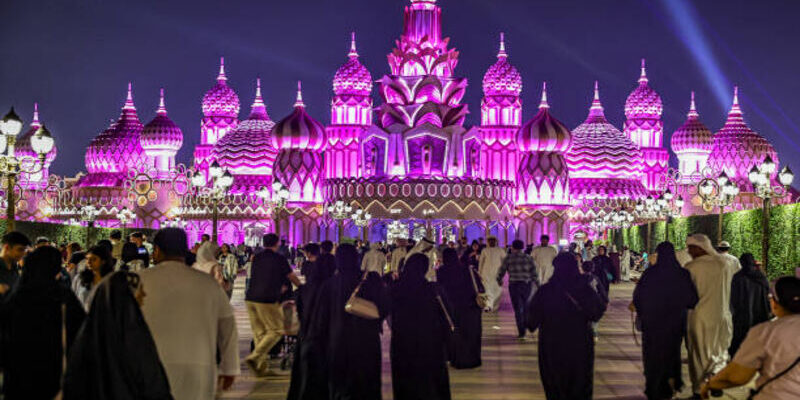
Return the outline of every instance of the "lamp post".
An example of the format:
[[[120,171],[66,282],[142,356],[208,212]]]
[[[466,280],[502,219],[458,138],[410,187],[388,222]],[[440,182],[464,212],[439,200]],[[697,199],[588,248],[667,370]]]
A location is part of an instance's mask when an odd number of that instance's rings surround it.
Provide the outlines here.
[[[422,211],[423,217],[426,221],[425,225],[426,235],[433,237],[432,227],[431,225],[431,221],[435,213],[435,210],[429,208]],[[488,228],[488,223],[487,226]]]
[[[279,225],[280,213],[285,208],[290,196],[290,193],[281,182],[275,181],[272,185],[272,192],[266,187],[262,187],[256,194],[261,198],[273,219],[274,231],[275,235],[279,235]]]
[[[327,209],[329,216],[337,222],[338,236],[338,241],[341,242],[343,234],[343,220],[348,219],[350,216],[352,211],[352,207],[341,200],[337,200],[335,203],[328,206]]]
[[[100,214],[100,210],[92,204],[89,204],[82,207],[79,211],[79,213],[81,220],[86,222],[86,247],[89,248],[92,243],[92,229],[97,218]]]
[[[21,130],[23,123],[12,107],[10,111],[0,121],[0,143],[0,173],[6,180],[6,232],[15,230],[15,212],[14,189],[16,185],[17,175],[21,172],[32,174],[43,171],[46,156],[52,149],[54,145],[54,140],[45,125],[41,125],[31,138],[31,146],[38,157],[38,163],[29,157],[16,157],[14,150],[17,136]]]
[[[402,239],[408,239],[408,232],[409,228],[407,224],[397,220],[394,220],[388,225],[387,230],[387,243],[393,243],[395,239],[401,238]]]
[[[125,230],[128,223],[134,220],[136,216],[135,213],[126,207],[120,210],[117,214],[117,218],[120,222],[122,232],[122,237],[125,238]]]
[[[367,240],[367,227],[372,218],[371,214],[361,209],[357,209],[352,215],[351,218],[354,224],[361,229],[362,236],[362,240],[366,242]]]
[[[763,200],[762,215],[762,264],[766,272],[768,267],[769,239],[770,232],[769,225],[769,218],[772,199],[779,199],[789,195],[789,188],[793,181],[794,175],[789,167],[785,166],[778,175],[778,180],[780,184],[773,186],[771,179],[771,175],[775,172],[777,166],[768,155],[761,164],[753,167],[748,174],[748,178],[752,184],[756,196]]]
[[[230,172],[224,169],[215,161],[209,166],[209,172],[210,180],[206,180],[206,178],[201,171],[196,171],[192,177],[191,181],[197,192],[198,197],[209,200],[212,206],[212,242],[218,244],[218,225],[219,203],[225,199],[228,191],[233,183],[233,177]]]
[[[700,196],[704,210],[708,212],[712,211],[714,207],[719,207],[719,214],[717,228],[717,244],[722,241],[722,237],[723,219],[726,207],[730,206],[733,202],[735,198],[740,192],[738,185],[729,179],[725,172],[721,172],[715,179],[713,176],[706,176],[697,183],[697,191]]]

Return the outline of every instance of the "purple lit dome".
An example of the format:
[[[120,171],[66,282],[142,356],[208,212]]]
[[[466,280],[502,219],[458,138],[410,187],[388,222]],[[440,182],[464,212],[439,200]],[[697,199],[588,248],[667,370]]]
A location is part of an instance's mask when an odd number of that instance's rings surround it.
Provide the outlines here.
[[[646,75],[645,60],[642,58],[641,73],[639,81],[639,85],[631,92],[626,101],[624,109],[626,118],[630,119],[635,118],[658,118],[662,115],[663,109],[662,101],[657,92],[648,85],[648,79]]]
[[[709,154],[712,150],[713,140],[711,131],[699,120],[699,114],[696,109],[694,95],[692,91],[690,109],[687,115],[687,119],[673,134],[671,140],[671,147],[674,152],[687,152],[691,151]]]
[[[26,132],[18,137],[15,146],[15,155],[19,157],[28,156],[38,161],[39,156],[33,149],[31,143],[31,138],[38,130],[41,126],[38,110],[38,103],[34,103],[34,112],[33,119],[30,125],[30,129]],[[45,168],[48,168],[57,156],[57,150],[55,144],[51,151],[46,154],[45,163]]]
[[[368,96],[372,90],[373,84],[371,75],[367,68],[359,62],[359,56],[356,50],[355,35],[352,32],[351,49],[348,54],[349,60],[338,69],[333,80],[333,87],[336,95],[357,95]]]
[[[271,136],[271,131],[275,124],[268,115],[262,98],[260,80],[257,79],[256,95],[249,118],[240,122],[237,128],[218,141],[214,149],[215,157],[221,166],[229,170],[236,175],[271,175],[277,152],[272,145]]]
[[[140,137],[143,127],[138,117],[132,98],[131,86],[129,82],[127,97],[119,119],[91,141],[85,157],[87,172],[92,173],[118,173],[137,168],[147,164],[147,158],[140,143]]]
[[[639,182],[644,167],[643,156],[640,148],[606,119],[599,98],[597,82],[595,82],[595,90],[594,99],[588,116],[585,122],[572,130],[572,148],[565,154],[569,165],[571,178],[611,178],[635,180]]]
[[[301,149],[318,150],[322,148],[326,139],[326,134],[325,127],[307,113],[302,98],[301,85],[298,81],[298,89],[297,100],[294,106],[294,110],[291,114],[280,121],[273,128],[271,134],[272,144],[275,149]]]
[[[163,151],[176,152],[181,148],[183,141],[183,135],[181,130],[167,115],[164,98],[164,90],[161,88],[159,106],[155,118],[145,125],[140,137],[141,146],[147,154],[151,151]]]
[[[763,137],[749,128],[744,119],[738,100],[738,87],[734,87],[734,93],[733,104],[729,112],[726,123],[713,137],[713,146],[707,165],[716,172],[724,171],[731,180],[746,188],[750,188],[751,185],[748,178],[749,171],[753,166],[761,163],[768,156],[779,166],[778,156],[771,144]]]
[[[517,134],[516,141],[519,151],[526,152],[544,151],[551,152],[566,152],[569,148],[571,144],[572,136],[568,128],[550,114],[547,100],[546,83],[543,86],[542,97],[537,114],[520,128]]]
[[[204,116],[209,117],[222,117],[237,118],[240,110],[240,101],[238,95],[227,84],[227,79],[224,68],[224,56],[220,62],[220,71],[218,76],[216,85],[204,95],[202,103],[202,108]]]
[[[483,83],[483,91],[486,96],[520,96],[522,89],[522,78],[520,74],[512,64],[508,62],[508,56],[505,50],[504,35],[502,32],[501,35],[500,49],[497,57],[498,59],[496,63],[490,67],[484,76]]]

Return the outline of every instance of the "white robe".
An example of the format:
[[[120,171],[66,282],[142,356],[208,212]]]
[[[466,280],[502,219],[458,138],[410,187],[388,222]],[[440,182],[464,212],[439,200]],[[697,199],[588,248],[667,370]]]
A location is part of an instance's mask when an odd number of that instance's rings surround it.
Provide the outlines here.
[[[553,246],[537,246],[532,251],[531,255],[534,261],[536,268],[538,281],[540,286],[545,284],[553,275],[554,268],[552,263],[558,252]]]
[[[718,253],[727,260],[737,272],[741,270],[742,267],[739,259],[736,257],[728,253]]]
[[[488,306],[493,312],[498,310],[503,289],[497,281],[498,272],[506,255],[505,251],[498,247],[485,247],[481,253],[479,259],[479,273],[482,279],[486,293],[488,297]]]
[[[141,281],[146,295],[142,309],[143,314],[153,336],[159,355],[167,374],[173,396],[177,400],[210,400],[215,399],[217,375],[236,375],[240,373],[237,330],[233,310],[224,291],[210,275],[189,267],[180,262],[168,261],[140,272]],[[216,360],[217,350],[221,359],[218,370]]]
[[[362,259],[361,268],[362,271],[376,272],[380,275],[383,275],[385,264],[386,266],[386,255],[375,247],[366,253]]]
[[[631,254],[630,250],[623,250],[620,259],[620,264],[621,280],[626,282],[630,281],[631,259]]]
[[[728,350],[731,343],[733,331],[730,303],[731,281],[736,271],[734,266],[726,259],[718,255],[705,255],[694,259],[686,265],[698,292],[699,300],[695,308],[689,312],[687,344],[689,357],[689,371],[694,393],[699,393],[704,379],[724,368],[729,359]]]
[[[407,249],[404,247],[396,247],[392,252],[390,261],[391,271],[395,273],[399,272],[399,267],[405,258],[407,254]]]

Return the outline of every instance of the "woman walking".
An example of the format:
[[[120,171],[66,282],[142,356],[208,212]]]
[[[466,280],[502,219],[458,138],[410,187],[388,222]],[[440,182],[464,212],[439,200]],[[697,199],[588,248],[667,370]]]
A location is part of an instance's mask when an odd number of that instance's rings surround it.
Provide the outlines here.
[[[731,311],[733,323],[733,336],[729,352],[730,356],[733,357],[743,341],[751,327],[769,320],[772,315],[768,296],[770,288],[766,276],[757,268],[753,253],[744,253],[740,258],[742,269],[733,276],[731,287]]]
[[[452,337],[448,344],[448,358],[452,367],[459,369],[475,368],[481,366],[481,358],[482,310],[476,300],[478,294],[484,292],[480,277],[477,272],[460,262],[455,249],[448,248],[443,251],[443,263],[437,273],[437,281],[440,285],[451,307],[453,321],[458,330],[459,334]]]
[[[96,245],[89,249],[86,255],[87,267],[77,275],[73,284],[73,288],[79,301],[83,304],[84,309],[88,311],[96,289],[102,279],[114,271],[115,261],[111,256],[111,252],[106,246],[100,245]]]

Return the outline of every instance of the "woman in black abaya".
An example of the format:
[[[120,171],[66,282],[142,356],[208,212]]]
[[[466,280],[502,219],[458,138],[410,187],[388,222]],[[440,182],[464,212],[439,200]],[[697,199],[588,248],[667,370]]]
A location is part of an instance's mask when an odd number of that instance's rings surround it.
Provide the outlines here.
[[[733,335],[729,353],[733,357],[747,334],[750,328],[771,318],[771,309],[769,299],[769,283],[764,275],[757,267],[752,253],[744,253],[740,258],[742,269],[733,276],[731,288],[731,309],[733,324]]]
[[[382,281],[376,273],[369,273],[361,288],[359,296],[375,303],[379,311],[380,319],[374,320],[365,319],[345,312],[345,305],[356,287],[363,278],[356,248],[350,244],[341,244],[336,251],[336,274],[323,285],[330,315],[328,351],[329,356],[328,361],[330,400],[381,399],[381,346],[380,337],[382,322],[389,310],[389,298]]]
[[[551,279],[536,292],[528,309],[528,326],[531,331],[539,330],[538,343],[540,373],[547,399],[588,400],[592,398],[594,357],[594,341],[590,324],[599,320],[605,311],[605,304],[598,293],[590,286],[586,277],[581,275],[575,255],[561,252],[553,261],[554,273]]]
[[[445,316],[444,303],[437,295],[436,284],[427,281],[425,277],[429,264],[428,256],[418,253],[407,258],[399,280],[392,288],[392,326],[391,349],[392,380],[394,400],[447,400],[451,398],[446,360],[446,340],[450,327]]]
[[[669,242],[663,242],[656,247],[657,256],[656,264],[646,269],[634,291],[633,302],[641,321],[644,370],[646,381],[645,393],[649,399],[669,399],[683,387],[681,375],[681,344],[686,331],[687,312],[697,304],[698,295],[689,273],[686,269],[682,268],[676,258],[674,246]]]
[[[452,337],[448,344],[448,357],[451,366],[458,369],[475,368],[481,366],[481,357],[482,311],[476,301],[476,285],[479,292],[483,290],[480,276],[473,270],[460,262],[455,249],[447,248],[442,253],[443,265],[437,270],[437,281],[444,293],[452,312],[453,321],[458,330],[459,334]]]
[[[72,345],[85,316],[82,306],[71,290],[60,285],[56,278],[61,269],[61,254],[56,248],[49,246],[42,246],[25,257],[23,272],[16,290],[0,308],[0,366],[4,371],[4,382],[3,391],[7,400],[22,399],[52,399],[59,392],[62,373],[62,331],[66,328],[68,349]],[[62,326],[62,305],[66,311],[66,323]]]

